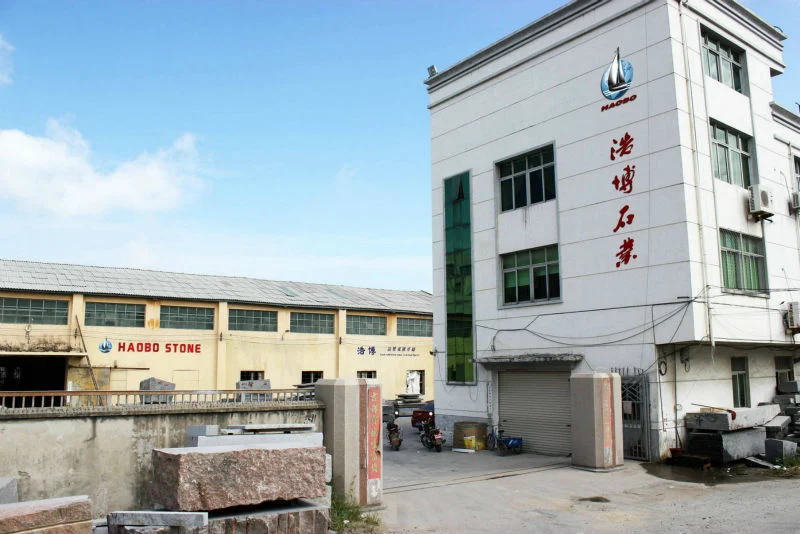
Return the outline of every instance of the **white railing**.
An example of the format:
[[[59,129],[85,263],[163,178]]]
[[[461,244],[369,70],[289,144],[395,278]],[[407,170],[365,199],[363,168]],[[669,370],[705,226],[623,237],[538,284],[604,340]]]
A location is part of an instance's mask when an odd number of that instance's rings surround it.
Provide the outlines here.
[[[68,391],[0,391],[0,413],[5,410],[40,408],[48,409],[98,407],[167,406],[248,404],[314,402],[314,389],[271,389],[265,390],[156,390],[144,391],[140,390],[118,391],[98,390]]]

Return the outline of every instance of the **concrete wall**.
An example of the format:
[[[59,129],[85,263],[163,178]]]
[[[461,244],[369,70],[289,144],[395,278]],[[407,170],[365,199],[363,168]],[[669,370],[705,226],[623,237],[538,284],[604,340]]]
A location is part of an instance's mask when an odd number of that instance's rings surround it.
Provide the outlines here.
[[[313,423],[317,432],[322,432],[323,412],[321,405],[312,404],[306,407],[294,409],[276,409],[254,408],[248,409],[204,409],[186,410],[182,413],[160,413],[156,407],[151,414],[106,415],[89,415],[82,417],[45,417],[46,413],[39,413],[37,418],[26,418],[18,413],[15,419],[0,419],[0,476],[17,477],[20,501],[86,494],[92,499],[94,517],[103,517],[108,511],[145,509],[149,506],[148,485],[152,478],[151,468],[152,448],[184,447],[186,438],[186,427],[190,425],[218,425],[272,423]],[[91,414],[91,408],[83,413]]]

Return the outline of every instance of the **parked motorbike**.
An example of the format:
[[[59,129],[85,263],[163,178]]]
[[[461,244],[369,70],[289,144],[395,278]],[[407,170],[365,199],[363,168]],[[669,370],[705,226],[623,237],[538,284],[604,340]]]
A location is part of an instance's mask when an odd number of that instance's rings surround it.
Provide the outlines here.
[[[393,422],[389,421],[387,424],[386,428],[390,445],[392,450],[398,451],[403,440],[399,426]]]
[[[423,422],[423,428],[421,434],[421,441],[424,446],[429,449],[435,449],[437,453],[442,451],[442,446],[446,440],[440,430],[434,426],[430,420]]]

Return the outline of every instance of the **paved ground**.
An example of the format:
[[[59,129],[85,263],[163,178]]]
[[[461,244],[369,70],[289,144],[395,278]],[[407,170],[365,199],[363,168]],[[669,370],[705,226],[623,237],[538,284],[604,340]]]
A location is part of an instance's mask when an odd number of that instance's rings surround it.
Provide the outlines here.
[[[651,475],[640,462],[628,462],[623,469],[609,473],[593,473],[570,468],[568,459],[526,454],[502,457],[490,452],[462,454],[448,450],[438,453],[425,450],[420,444],[418,434],[407,426],[402,450],[384,452],[384,509],[380,513],[388,533],[530,532],[559,533],[653,532],[660,533],[728,532],[759,533],[800,531],[799,479],[777,479],[750,471],[726,480],[725,473],[712,478],[699,472],[659,468],[660,475],[699,482],[687,482]],[[593,502],[582,499],[601,497],[609,502]]]

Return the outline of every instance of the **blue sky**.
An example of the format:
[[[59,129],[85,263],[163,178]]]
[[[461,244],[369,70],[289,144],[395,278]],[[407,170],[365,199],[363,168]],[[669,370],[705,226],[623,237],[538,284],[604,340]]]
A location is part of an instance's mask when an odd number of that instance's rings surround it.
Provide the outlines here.
[[[444,2],[401,1],[231,2],[60,2],[0,0],[0,136],[7,148],[0,147],[0,258],[136,267],[402,289],[431,289],[430,165],[427,96],[423,83],[429,63],[444,68],[561,5],[562,1]],[[786,74],[774,79],[776,100],[790,107],[799,99],[800,0],[751,0],[745,3],[767,20],[777,22],[791,38],[785,42]]]

